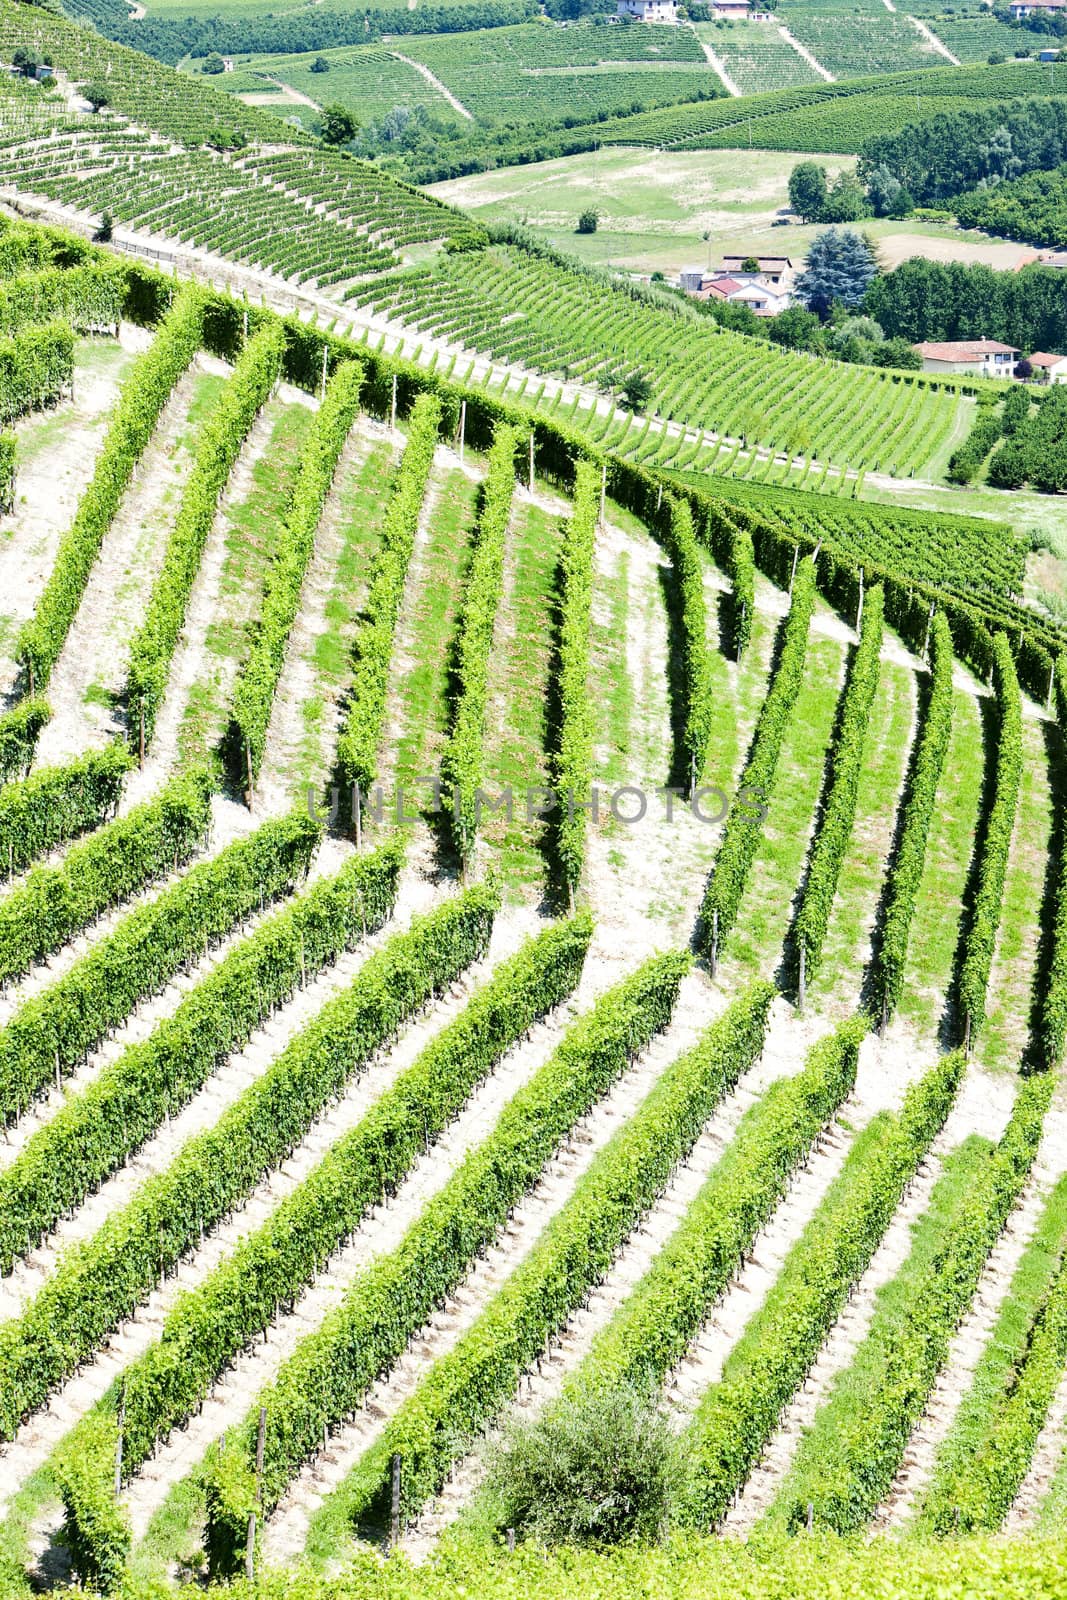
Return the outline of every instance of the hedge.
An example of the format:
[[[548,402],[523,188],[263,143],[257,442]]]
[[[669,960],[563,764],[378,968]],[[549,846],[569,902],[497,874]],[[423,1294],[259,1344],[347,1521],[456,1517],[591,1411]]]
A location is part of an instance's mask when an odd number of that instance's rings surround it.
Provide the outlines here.
[[[741,781],[740,794],[757,796],[731,809],[701,907],[699,938],[702,951],[720,948],[733,926],[760,835],[759,822],[744,806],[769,803],[775,780],[778,758],[802,682],[810,624],[816,596],[814,563],[806,562],[798,568],[776,668],[761,709]]]
[[[105,260],[75,266],[49,267],[8,280],[0,290],[0,334],[10,335],[35,325],[56,321],[70,324],[75,331],[83,334],[109,332],[117,333],[122,317],[126,291],[125,270],[121,263]]]
[[[300,454],[292,497],[284,524],[274,542],[259,614],[252,628],[251,645],[234,687],[227,740],[234,769],[247,779],[249,794],[259,774],[275,692],[284,661],[287,642],[298,612],[305,573],[314,548],[315,534],[344,444],[357,414],[364,369],[357,363],[347,362],[334,373]]]
[[[16,1322],[0,1328],[2,1417],[5,1428],[34,1406],[148,1293],[159,1277],[208,1230],[233,1211],[306,1135],[309,1127],[405,1021],[485,951],[497,903],[495,893],[481,885],[415,922],[367,960],[350,986],[328,1003],[209,1131],[189,1139],[166,1170],[149,1180],[45,1286]],[[386,877],[388,858],[399,859],[391,847],[366,863],[357,857],[365,885],[371,873]]]
[[[202,338],[203,296],[191,286],[182,292],[147,350],[137,360],[122,387],[90,483],[83,493],[72,523],[62,537],[50,576],[32,617],[21,627],[15,653],[31,684],[39,688],[47,683],[80,605],[90,573],[139,460],[152,437],[173,387],[194,359]]]
[[[560,563],[561,580],[558,645],[558,740],[552,761],[557,803],[556,849],[562,880],[572,898],[580,882],[585,862],[586,837],[585,812],[578,808],[589,800],[594,770],[594,713],[589,690],[589,668],[592,609],[594,547],[599,507],[600,478],[590,462],[580,462],[577,469],[571,518],[566,526]]]
[[[267,1514],[324,1437],[362,1403],[373,1382],[399,1358],[409,1338],[464,1277],[476,1256],[488,1246],[573,1124],[595,1104],[670,1017],[689,958],[672,953],[654,958],[609,992],[570,1029],[547,1063],[511,1098],[488,1137],[465,1157],[392,1253],[380,1258],[354,1278],[341,1304],[298,1347],[260,1399],[267,1417],[261,1506]],[[207,1469],[207,1550],[212,1576],[236,1570],[243,1564],[254,1475],[257,1424],[254,1410]]]
[[[1004,887],[1023,767],[1022,710],[1018,680],[1006,637],[1001,633],[994,638],[994,680],[998,717],[997,744],[994,769],[992,800],[985,831],[979,846],[977,890],[964,941],[964,953],[959,989],[966,1038],[969,1043],[984,1022],[986,996],[997,934],[1000,923]]]
[[[723,1293],[744,1255],[787,1191],[792,1175],[854,1085],[859,1047],[868,1029],[867,1019],[860,1015],[810,1049],[803,1068],[796,1076],[776,1081],[745,1116],[735,1136],[646,1275],[594,1341],[582,1365],[568,1379],[563,1392],[575,1397],[627,1383],[657,1391],[667,1373],[682,1357],[716,1299]]]
[[[692,1049],[672,1061],[633,1116],[596,1157],[565,1206],[554,1215],[530,1251],[453,1350],[436,1363],[412,1395],[407,1398],[337,1492],[330,1507],[349,1524],[385,1500],[393,1454],[401,1456],[402,1509],[411,1516],[441,1487],[450,1464],[466,1451],[512,1395],[521,1376],[581,1302],[610,1271],[618,1250],[665,1188],[675,1168],[691,1150],[719,1100],[752,1065],[762,1048],[774,987],[760,982],[737,1000]]]
[[[682,1520],[696,1527],[713,1528],[726,1514],[732,1494],[744,1484],[789,1402],[803,1382],[851,1292],[867,1268],[917,1168],[950,1111],[964,1068],[962,1052],[944,1056],[907,1094],[901,1112],[870,1125],[853,1147],[842,1173],[787,1258],[765,1301],[751,1318],[726,1361],[721,1379],[706,1392],[683,1438],[688,1477]]]
[[[31,411],[56,404],[72,383],[74,364],[74,336],[70,326],[57,321],[24,330],[7,339],[0,339],[0,424],[7,423]]]
[[[32,1248],[64,1214],[111,1174],[169,1115],[173,1115],[299,985],[345,950],[364,920],[371,929],[386,920],[395,897],[400,855],[392,849],[369,859],[365,866],[353,859],[333,878],[320,882],[234,947],[144,1042],[130,1045],[30,1139],[0,1177],[0,1270],[8,1272],[19,1253]]]
[[[590,918],[583,916],[551,926],[492,974],[455,1021],[439,1032],[353,1130],[341,1137],[305,1181],[194,1290],[184,1295],[165,1321],[160,1337],[122,1376],[123,1470],[135,1473],[161,1437],[186,1420],[223,1368],[297,1296],[357,1227],[369,1208],[395,1190],[505,1053],[542,1016],[566,998],[579,980],[592,930]],[[117,1393],[113,1390],[101,1407],[75,1429],[64,1444],[64,1456],[85,1458],[79,1468],[79,1491],[67,1498],[68,1522],[91,1530],[96,1493],[110,1493],[118,1435]]]
[[[1056,1069],[1062,1059],[1067,1028],[1067,827],[1061,827],[1059,855],[1055,863],[1055,902],[1051,933],[1051,946],[1048,970],[1041,1002],[1037,1031],[1037,1042],[1042,1066],[1048,1069]],[[1054,684],[1057,718],[1061,732],[1067,728],[1067,657],[1060,655],[1056,662]]]
[[[124,777],[131,763],[122,742],[115,741],[100,751],[91,752],[63,766],[43,768],[22,781],[0,786],[0,872],[10,877],[26,868],[32,861],[89,830],[97,827],[118,804]]]
[[[672,495],[665,499],[666,514],[661,520],[664,542],[671,557],[678,594],[681,651],[680,672],[682,692],[682,749],[685,759],[685,781],[691,793],[702,782],[709,753],[710,730],[713,712],[712,681],[709,658],[709,627],[704,590],[704,561],[695,535],[692,511],[687,502]]]
[[[892,1332],[878,1382],[869,1393],[851,1396],[852,1404],[819,1463],[818,1475],[783,1504],[784,1517],[794,1531],[807,1523],[810,1503],[814,1525],[844,1534],[861,1531],[888,1492],[933,1385],[948,1356],[950,1341],[972,1298],[987,1257],[1000,1234],[1026,1180],[1037,1151],[1045,1115],[1055,1086],[1052,1074],[1035,1074],[1022,1081],[1006,1132],[987,1160],[898,1326]]]
[[[131,737],[138,738],[138,724],[143,720],[144,744],[150,742],[191,592],[222,493],[255,417],[266,401],[280,373],[284,342],[280,326],[270,322],[253,335],[239,359],[214,409],[197,434],[192,468],[183,491],[179,511],[167,544],[162,567],[148,600],[145,619],[132,640],[126,693],[131,712]]]
[[[505,544],[515,480],[516,429],[501,424],[494,432],[473,550],[459,619],[450,730],[441,763],[443,791],[453,842],[465,864],[474,853],[479,816],[479,790],[482,780],[490,656],[496,619],[502,593]]]
[[[0,783],[7,783],[14,779],[26,776],[31,768],[39,735],[51,718],[51,708],[42,696],[33,696],[22,700],[12,710],[0,715]]]
[[[305,813],[299,811],[269,822],[248,837],[235,841],[212,860],[195,866],[151,902],[129,913],[110,936],[99,941],[62,976],[24,1002],[0,1031],[0,1123],[12,1122],[59,1075],[69,1074],[145,996],[160,992],[179,970],[186,969],[245,918],[292,890],[298,877],[305,874],[321,830]]]
[[[751,534],[747,527],[737,527],[734,531],[729,554],[728,570],[733,586],[731,598],[732,624],[732,640],[735,656],[739,659],[750,641],[755,609],[755,557]]]
[[[875,979],[877,1001],[883,1020],[887,1020],[899,1001],[903,983],[911,922],[923,873],[928,836],[950,736],[953,710],[953,650],[948,624],[939,612],[932,620],[930,639],[931,685],[916,744],[904,802],[898,844],[887,873],[885,900],[886,910],[876,962]]]
[[[375,559],[355,648],[355,674],[348,706],[337,745],[338,765],[348,790],[357,785],[364,798],[375,781],[391,667],[395,631],[420,513],[436,446],[441,418],[440,404],[431,394],[418,397],[411,417],[407,443],[387,505],[379,550]]]
[[[863,769],[868,725],[880,674],[880,652],[883,633],[883,591],[878,586],[866,592],[859,645],[853,655],[830,753],[830,774],[825,803],[819,820],[794,926],[798,950],[803,951],[806,978],[810,979],[817,971],[842,865],[855,822],[858,788]]]
[[[15,502],[17,459],[17,441],[14,433],[0,433],[0,514],[6,514],[12,510]]]

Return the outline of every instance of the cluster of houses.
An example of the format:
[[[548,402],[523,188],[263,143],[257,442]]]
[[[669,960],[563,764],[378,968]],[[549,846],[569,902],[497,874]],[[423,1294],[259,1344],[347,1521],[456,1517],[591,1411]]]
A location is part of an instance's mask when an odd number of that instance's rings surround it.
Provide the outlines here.
[[[643,22],[674,24],[680,23],[677,0],[617,0],[617,16]],[[710,0],[714,20],[750,20],[760,22],[772,21],[771,13],[751,8],[747,0]],[[1056,0],[1060,4],[1067,5],[1067,0]]]
[[[771,318],[794,304],[793,287],[797,272],[790,258],[785,256],[758,256],[727,255],[719,267],[706,270],[695,268],[681,271],[679,286],[696,299],[748,305],[756,316]]]
[[[994,340],[982,339],[965,341],[925,341],[913,346],[921,356],[923,371],[945,375],[976,375],[998,378],[1011,378],[1024,355],[1020,350]],[[1047,383],[1067,383],[1067,356],[1045,352],[1036,352],[1026,357],[1035,380]]]

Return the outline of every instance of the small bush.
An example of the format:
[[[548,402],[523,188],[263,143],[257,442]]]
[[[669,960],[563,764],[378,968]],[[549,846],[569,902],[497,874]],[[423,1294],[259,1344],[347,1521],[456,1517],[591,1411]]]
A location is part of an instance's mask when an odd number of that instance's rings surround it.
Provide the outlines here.
[[[632,1539],[651,1540],[663,1534],[680,1492],[683,1471],[675,1438],[650,1397],[632,1387],[622,1386],[577,1399],[563,1399],[530,1423],[513,1422],[491,1458],[488,1484],[499,1526],[511,1528],[546,1545],[568,1544],[609,1545]]]

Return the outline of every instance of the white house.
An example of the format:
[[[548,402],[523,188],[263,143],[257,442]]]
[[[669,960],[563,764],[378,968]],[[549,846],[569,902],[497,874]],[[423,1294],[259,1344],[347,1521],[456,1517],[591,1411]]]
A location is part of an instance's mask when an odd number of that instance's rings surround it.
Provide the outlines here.
[[[1067,0],[1013,0],[1009,8],[1014,19],[1018,20],[1031,15],[1062,11],[1067,7]]]
[[[679,19],[677,13],[677,0],[617,0],[617,12],[618,16],[651,23],[677,24]]]
[[[922,357],[922,371],[960,375],[973,373],[988,377],[1011,378],[1020,355],[1019,350],[993,340],[973,340],[969,341],[923,342],[912,346]]]
[[[1036,352],[1027,358],[1039,381],[1055,384],[1067,383],[1067,357],[1056,353]]]

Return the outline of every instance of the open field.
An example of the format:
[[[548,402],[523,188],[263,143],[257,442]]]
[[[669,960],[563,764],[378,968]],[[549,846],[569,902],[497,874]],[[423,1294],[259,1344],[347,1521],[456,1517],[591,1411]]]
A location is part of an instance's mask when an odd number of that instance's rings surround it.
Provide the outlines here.
[[[798,160],[821,159],[830,175],[855,167],[849,157],[772,151],[656,152],[607,146],[597,151],[532,165],[503,169],[429,186],[428,192],[488,222],[518,219],[562,250],[590,263],[609,264],[637,272],[677,273],[681,268],[713,262],[726,251],[783,252],[802,260],[818,228],[797,224],[774,228],[775,218],[788,208],[788,176]],[[1011,269],[1037,252],[972,231],[921,222],[873,219],[863,225],[876,241],[887,268],[915,254],[939,260],[983,261],[992,266]],[[584,236],[575,233],[579,214],[592,206],[601,216],[596,234]]]

